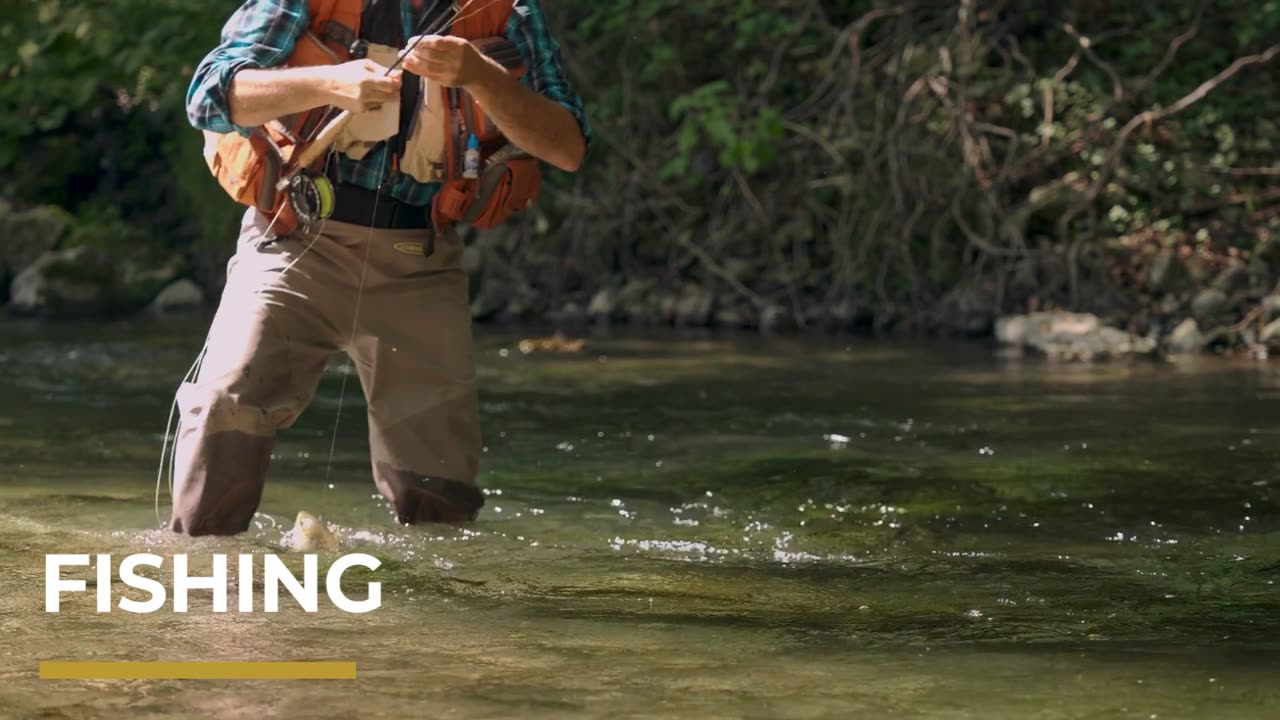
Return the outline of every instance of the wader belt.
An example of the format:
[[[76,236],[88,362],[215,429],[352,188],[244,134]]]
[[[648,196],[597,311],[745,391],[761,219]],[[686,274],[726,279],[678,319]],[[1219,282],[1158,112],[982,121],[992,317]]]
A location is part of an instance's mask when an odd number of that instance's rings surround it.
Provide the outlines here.
[[[428,206],[411,205],[384,194],[380,197],[373,191],[352,184],[334,183],[334,207],[330,220],[379,229],[423,229],[431,226],[430,211]]]

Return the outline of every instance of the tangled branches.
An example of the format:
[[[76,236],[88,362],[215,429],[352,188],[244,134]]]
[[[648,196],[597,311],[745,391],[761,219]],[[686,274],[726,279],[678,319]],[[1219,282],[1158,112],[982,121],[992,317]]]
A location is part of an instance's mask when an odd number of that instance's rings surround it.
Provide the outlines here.
[[[510,274],[552,286],[554,303],[573,299],[581,309],[591,295],[645,278],[648,291],[620,312],[634,320],[667,323],[688,285],[714,289],[714,302],[690,322],[755,325],[764,323],[919,332],[986,333],[997,313],[1052,305],[1121,315],[1135,311],[1135,281],[1118,248],[1186,246],[1198,229],[1187,223],[1194,209],[1217,199],[1266,197],[1273,175],[1231,169],[1219,136],[1226,114],[1218,104],[1181,125],[1173,122],[1246,72],[1263,80],[1280,45],[1225,58],[1205,57],[1204,46],[1222,46],[1248,14],[1245,4],[1218,3],[1208,28],[1204,4],[1154,16],[1135,9],[1092,14],[1084,2],[1050,10],[1031,2],[875,3],[776,0],[752,3],[750,23],[730,2],[681,3],[652,0],[620,18],[615,7],[582,11],[598,41],[576,34],[571,41],[572,69],[595,106],[598,139],[588,177],[557,188],[548,223],[523,226]],[[728,18],[738,31],[711,46],[688,40],[717,34],[682,32]],[[1264,122],[1237,130],[1236,156],[1247,142],[1266,143],[1275,127]],[[627,28],[624,40],[607,28]]]

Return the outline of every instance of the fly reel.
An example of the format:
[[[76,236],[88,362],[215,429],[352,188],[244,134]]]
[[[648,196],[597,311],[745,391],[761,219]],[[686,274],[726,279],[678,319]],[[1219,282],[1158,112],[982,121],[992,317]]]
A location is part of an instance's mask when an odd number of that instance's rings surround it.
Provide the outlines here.
[[[335,195],[332,183],[326,176],[310,171],[305,170],[295,174],[289,179],[286,192],[300,226],[309,227],[330,217],[334,209]]]

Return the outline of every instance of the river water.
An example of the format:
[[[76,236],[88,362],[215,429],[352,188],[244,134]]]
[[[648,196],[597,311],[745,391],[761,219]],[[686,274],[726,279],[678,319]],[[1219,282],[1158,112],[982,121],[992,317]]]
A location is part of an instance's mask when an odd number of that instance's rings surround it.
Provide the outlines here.
[[[369,482],[362,399],[352,376],[335,430],[344,365],[335,361],[308,413],[280,437],[260,517],[251,533],[232,539],[180,539],[155,528],[155,475],[170,397],[201,343],[198,326],[41,326],[10,322],[0,327],[0,716],[29,717],[909,718],[1280,718],[1280,364],[1223,361],[1067,366],[1001,359],[983,346],[885,344],[835,340],[597,336],[577,355],[522,354],[515,335],[483,333],[477,338],[487,447],[482,478],[489,502],[474,526],[397,528]],[[195,593],[189,613],[95,613],[92,594],[64,594],[62,613],[44,612],[45,553],[187,553],[197,570],[214,553],[272,553],[299,509],[333,522],[347,551],[381,558],[382,608],[348,616],[321,597],[319,613],[305,613],[285,595],[280,614],[214,614],[208,593]],[[50,660],[355,660],[355,681],[58,681],[38,679],[38,663]]]

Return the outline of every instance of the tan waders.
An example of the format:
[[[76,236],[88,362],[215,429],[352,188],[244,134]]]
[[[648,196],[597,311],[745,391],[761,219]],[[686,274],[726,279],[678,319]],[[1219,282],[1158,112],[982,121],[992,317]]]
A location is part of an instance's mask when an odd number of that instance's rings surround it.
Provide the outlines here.
[[[329,220],[315,234],[266,239],[267,219],[252,209],[246,215],[219,308],[212,323],[198,376],[179,390],[180,425],[176,445],[172,530],[192,535],[233,534],[247,530],[260,501],[276,431],[292,424],[310,401],[329,358],[341,350],[352,356],[367,403],[373,480],[401,523],[462,522],[474,519],[485,500],[475,484],[480,454],[480,436],[466,273],[460,268],[461,244],[451,232],[438,236],[429,257],[422,253],[425,229],[377,229]]]

